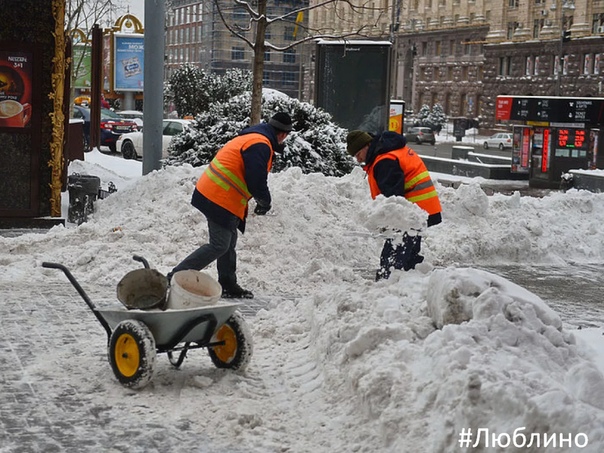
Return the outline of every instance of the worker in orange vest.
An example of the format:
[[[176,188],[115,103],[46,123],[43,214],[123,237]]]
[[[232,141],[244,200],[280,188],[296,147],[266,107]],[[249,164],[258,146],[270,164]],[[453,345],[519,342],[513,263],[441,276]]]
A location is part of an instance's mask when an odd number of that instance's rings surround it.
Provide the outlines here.
[[[248,209],[248,201],[254,197],[256,204],[254,214],[265,215],[271,208],[271,195],[267,183],[268,175],[271,169],[275,152],[281,152],[284,148],[283,143],[292,129],[292,121],[288,113],[280,112],[272,116],[268,122],[249,127],[241,131],[238,136],[228,142],[221,148],[202,174],[196,184],[191,203],[205,215],[208,223],[209,241],[190,254],[168,274],[169,281],[175,272],[191,269],[201,270],[216,260],[219,282],[222,287],[222,298],[253,298],[253,293],[239,286],[236,275],[236,257],[237,229],[244,233]]]
[[[394,196],[401,196],[416,204],[428,214],[427,227],[440,223],[442,219],[440,202],[429,173],[424,163],[417,153],[407,146],[405,137],[395,132],[384,132],[376,136],[360,130],[353,130],[347,136],[347,152],[361,164],[367,174],[372,199],[381,194],[387,197]],[[401,243],[393,244],[393,238],[386,239],[380,258],[380,267],[376,275],[376,280],[390,278],[391,268],[411,270],[425,258],[419,254],[421,247],[421,236],[417,234],[413,236],[404,231]]]

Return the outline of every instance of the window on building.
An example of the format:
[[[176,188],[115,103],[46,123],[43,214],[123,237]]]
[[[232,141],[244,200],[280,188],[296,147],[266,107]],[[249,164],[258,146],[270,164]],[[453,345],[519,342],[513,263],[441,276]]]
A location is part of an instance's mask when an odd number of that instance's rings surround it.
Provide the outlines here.
[[[449,43],[449,50],[448,54],[451,55],[455,55],[456,40],[450,40]]]
[[[441,46],[441,41],[435,41],[435,56],[441,56],[442,49]]]
[[[525,75],[529,76],[533,74],[533,67],[534,61],[532,56],[527,56],[525,62]]]
[[[593,73],[593,55],[591,54],[584,54],[583,57],[583,74],[584,74],[588,75]]]
[[[463,45],[463,54],[466,55],[471,55],[472,50],[472,46],[470,43],[464,42]]]
[[[536,56],[535,59],[533,73],[533,75],[539,75],[541,70],[541,66],[543,65],[543,61],[541,56]]]
[[[431,8],[432,6],[432,0],[425,0],[426,6],[426,8]]]
[[[506,56],[504,57],[500,57],[499,60],[499,69],[498,74],[501,76],[509,76],[511,73],[511,58],[510,56]]]
[[[296,84],[297,78],[297,73],[289,71],[285,71],[284,73],[283,71],[283,85],[287,86],[291,86]]]
[[[603,34],[604,32],[604,13],[598,13],[600,14],[595,14],[593,15],[592,24],[592,32],[595,34]]]
[[[507,39],[512,39],[516,29],[517,29],[519,25],[518,22],[514,22],[508,22],[507,27],[507,33],[506,35]]]
[[[447,80],[449,81],[453,81],[454,79],[454,67],[452,66],[448,66],[447,69]]]
[[[532,34],[533,38],[538,38],[545,23],[544,19],[535,19],[533,22],[533,32]]]
[[[463,66],[461,69],[461,73],[462,81],[469,81],[469,70],[468,66]]]
[[[421,56],[426,56],[427,54],[427,42],[422,42],[421,45]]]
[[[443,7],[446,6],[446,0],[439,0],[439,7]]]
[[[518,8],[519,4],[519,0],[508,0],[508,7],[511,8]]]
[[[460,0],[453,0],[453,5],[458,5],[460,4]]]
[[[593,73],[597,75],[598,74],[600,74],[600,63],[604,54],[597,53],[599,54],[595,54],[594,59],[594,68]]]
[[[232,12],[232,18],[234,23],[243,23],[249,21],[249,16],[247,12],[244,8],[234,8]]]
[[[271,54],[270,50],[265,50],[264,55],[264,61],[267,62],[271,61]]]
[[[545,0],[535,0],[535,3],[536,5],[545,4]]]
[[[287,41],[293,41],[294,39],[294,31],[295,27],[293,26],[285,26],[284,29],[284,40]]]
[[[411,5],[412,10],[417,11],[417,10],[419,6],[419,0],[412,0]]]
[[[289,49],[283,52],[283,62],[286,63],[296,63],[296,53],[294,49]]]
[[[243,60],[244,58],[244,49],[243,47],[233,46],[231,50],[231,59],[234,60]]]

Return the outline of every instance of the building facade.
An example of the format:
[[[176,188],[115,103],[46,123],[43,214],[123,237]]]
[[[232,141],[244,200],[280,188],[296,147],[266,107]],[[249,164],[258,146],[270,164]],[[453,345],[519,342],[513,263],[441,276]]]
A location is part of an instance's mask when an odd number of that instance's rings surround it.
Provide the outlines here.
[[[173,71],[184,64],[189,64],[217,73],[222,73],[231,68],[252,70],[253,50],[249,44],[255,40],[255,26],[244,7],[228,1],[222,0],[218,6],[213,2],[206,2],[195,0],[173,0],[167,14],[166,39],[166,74],[168,78]],[[267,27],[265,39],[280,50],[267,49],[264,54],[263,86],[281,91],[293,97],[299,97],[302,84],[301,72],[303,55],[299,47],[287,48],[305,33],[307,18],[294,16],[282,21],[274,21]],[[282,0],[284,1],[269,1],[267,5],[267,17],[272,18],[279,17],[296,9],[308,5],[308,1]],[[227,23],[245,39],[237,37],[224,25],[221,15]]]
[[[476,118],[486,127],[494,127],[495,99],[499,94],[581,96],[603,96],[602,80],[604,69],[604,0],[408,0],[383,0],[368,3],[359,1],[354,8],[340,2],[316,8],[310,15],[310,28],[329,29],[335,34],[357,33],[374,39],[390,39],[394,46],[391,98],[404,100],[408,109],[417,112],[424,103],[431,106],[439,102],[447,115]],[[319,0],[312,0],[311,4],[317,5]]]

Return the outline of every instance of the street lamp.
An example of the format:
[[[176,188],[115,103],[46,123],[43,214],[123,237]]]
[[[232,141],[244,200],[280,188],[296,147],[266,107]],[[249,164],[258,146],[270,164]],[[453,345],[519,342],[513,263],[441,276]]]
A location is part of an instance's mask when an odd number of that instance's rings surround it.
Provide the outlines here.
[[[575,10],[575,6],[573,0],[563,0],[561,5],[560,32],[558,56],[558,65],[556,77],[556,96],[560,96],[562,74],[564,65],[563,48],[565,43],[571,41],[571,34],[570,27],[572,24],[572,14],[570,17],[567,24],[567,12],[571,12]],[[557,0],[554,0],[550,7],[551,11],[555,12],[557,8]]]

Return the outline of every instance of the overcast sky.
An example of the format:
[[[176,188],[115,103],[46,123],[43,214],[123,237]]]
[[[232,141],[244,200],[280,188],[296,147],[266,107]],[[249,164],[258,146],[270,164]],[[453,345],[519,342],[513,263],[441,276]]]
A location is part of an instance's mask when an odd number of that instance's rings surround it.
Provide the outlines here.
[[[144,5],[146,0],[124,0],[124,5],[129,7],[129,13],[137,17],[144,24]]]

